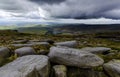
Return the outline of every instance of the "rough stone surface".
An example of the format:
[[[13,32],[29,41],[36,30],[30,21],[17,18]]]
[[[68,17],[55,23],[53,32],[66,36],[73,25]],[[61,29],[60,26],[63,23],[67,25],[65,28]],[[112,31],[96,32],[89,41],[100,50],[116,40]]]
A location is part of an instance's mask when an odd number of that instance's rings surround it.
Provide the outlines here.
[[[99,54],[104,53],[111,50],[111,48],[103,47],[84,47],[86,48],[82,48],[81,50],[86,51],[92,53],[97,54],[101,53]]]
[[[16,70],[1,70],[0,73],[0,77],[23,77],[22,73]]]
[[[11,46],[18,47],[31,47],[35,45],[33,44],[11,44]]]
[[[104,64],[103,66],[105,70],[108,74],[110,77],[120,77],[120,60],[112,60],[109,62]]]
[[[54,72],[54,74],[55,72],[54,77],[67,77],[67,67],[63,65],[55,65],[54,67],[53,65]]]
[[[49,68],[50,70],[49,65],[50,67],[49,63],[48,58],[47,56],[39,55],[28,55],[30,56],[25,56],[21,57],[10,63],[0,68],[0,77],[49,77]]]
[[[38,45],[36,46],[42,46],[46,48],[49,48],[50,47],[49,43],[45,42],[28,42],[28,44],[32,44],[34,46]]]
[[[6,47],[0,47],[0,57],[6,58],[10,56],[10,50]]]
[[[68,41],[64,42],[59,42],[54,44],[57,46],[63,46],[70,47],[74,48],[78,46],[78,45],[77,41]]]
[[[14,44],[23,43],[25,43],[29,41],[27,40],[23,39],[25,40],[19,40],[13,41]]]
[[[102,59],[96,55],[91,53],[86,52],[78,50],[78,49],[69,48],[65,47],[51,47],[50,49],[50,53],[47,55],[49,56],[51,61],[57,63],[70,66],[74,66],[78,67],[85,68],[93,67],[101,65],[104,63],[103,59]]]
[[[21,47],[23,48],[19,48],[15,50],[15,53],[19,56],[32,55],[36,54],[34,49],[31,47]]]
[[[45,45],[46,46],[50,44],[46,42],[28,42],[28,44],[39,45]]]

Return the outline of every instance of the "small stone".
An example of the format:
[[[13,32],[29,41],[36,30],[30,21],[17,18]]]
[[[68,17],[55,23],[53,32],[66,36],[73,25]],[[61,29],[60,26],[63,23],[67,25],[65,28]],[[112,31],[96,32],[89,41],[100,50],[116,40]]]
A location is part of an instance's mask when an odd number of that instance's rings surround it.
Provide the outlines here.
[[[17,50],[16,48],[15,53],[19,56],[31,55],[35,55],[36,54],[34,49],[31,47],[23,47],[18,49]]]

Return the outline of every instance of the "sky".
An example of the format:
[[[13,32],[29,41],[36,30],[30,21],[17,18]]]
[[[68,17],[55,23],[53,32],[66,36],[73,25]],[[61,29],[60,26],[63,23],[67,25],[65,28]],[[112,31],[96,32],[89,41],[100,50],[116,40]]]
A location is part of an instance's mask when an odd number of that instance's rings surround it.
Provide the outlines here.
[[[0,0],[0,23],[5,22],[5,23],[10,22],[15,22],[21,21],[21,22],[25,21],[34,22],[53,22],[70,23],[81,23],[94,24],[98,23],[99,24],[106,23],[104,24],[115,23],[120,23],[120,0]]]

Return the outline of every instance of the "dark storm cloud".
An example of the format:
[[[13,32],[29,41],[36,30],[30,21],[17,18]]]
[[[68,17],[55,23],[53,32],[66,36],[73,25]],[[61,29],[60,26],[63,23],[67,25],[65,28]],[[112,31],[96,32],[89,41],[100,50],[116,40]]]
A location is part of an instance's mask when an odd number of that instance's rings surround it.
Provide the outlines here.
[[[30,0],[30,1],[40,4],[47,4],[45,3],[49,4],[52,4],[64,2],[66,0]]]
[[[96,18],[104,17],[109,18],[113,18],[117,19],[120,18],[120,14],[119,16],[120,10],[119,12],[120,8],[120,0],[67,0],[58,4],[54,4],[50,5],[51,4],[45,5],[42,6],[42,7],[50,12],[51,16],[58,18],[74,18],[81,19]],[[115,10],[117,11],[112,11]]]
[[[0,10],[13,13],[12,16],[19,17],[25,17],[29,18],[27,17],[34,18],[39,18],[39,14],[37,12],[39,7],[41,7],[44,11],[45,9],[45,12],[49,13],[49,15],[53,18],[66,18],[70,19],[69,18],[81,19],[98,18],[104,17],[107,18],[120,19],[120,0],[0,0]],[[14,13],[20,13],[18,14],[14,14]]]

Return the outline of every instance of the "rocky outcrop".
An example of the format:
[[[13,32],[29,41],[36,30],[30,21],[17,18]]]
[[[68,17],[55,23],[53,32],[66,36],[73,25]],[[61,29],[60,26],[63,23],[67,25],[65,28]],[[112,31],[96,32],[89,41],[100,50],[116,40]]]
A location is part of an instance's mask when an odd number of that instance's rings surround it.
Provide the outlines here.
[[[96,55],[91,53],[86,52],[78,50],[78,49],[69,48],[65,47],[51,47],[50,49],[50,53],[47,55],[49,56],[51,61],[56,63],[65,65],[78,67],[85,68],[93,67],[101,65],[104,63],[103,59],[102,59]]]
[[[63,46],[70,47],[74,48],[78,46],[78,45],[77,41],[68,41],[64,42],[59,42],[54,44],[57,46]]]
[[[120,77],[120,60],[113,60],[109,62],[104,64],[103,66],[105,70],[108,74],[110,77]]]
[[[82,48],[81,50],[86,51],[91,53],[98,54],[106,53],[111,50],[111,48],[103,47],[84,47],[86,48]]]
[[[49,65],[50,67],[49,63],[48,58],[47,56],[39,55],[28,55],[30,56],[25,56],[21,57],[10,63],[0,68],[0,77],[49,77],[49,68],[50,70]]]
[[[67,67],[63,65],[55,65],[54,67],[53,65],[54,73],[54,77],[67,77]]]
[[[23,47],[21,48],[17,49],[16,48],[15,53],[19,56],[32,55],[36,54],[34,49],[31,47]]]

